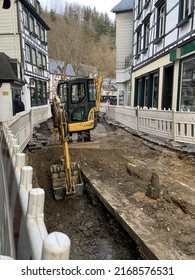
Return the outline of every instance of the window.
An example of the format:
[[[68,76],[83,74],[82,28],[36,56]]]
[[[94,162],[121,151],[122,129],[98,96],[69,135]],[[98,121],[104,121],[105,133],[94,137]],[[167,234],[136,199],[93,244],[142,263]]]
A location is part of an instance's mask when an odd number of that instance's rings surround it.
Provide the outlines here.
[[[31,99],[31,103],[32,107],[34,105],[36,105],[36,98],[35,93],[36,81],[34,79],[30,79],[30,91]]]
[[[43,105],[47,103],[47,82],[42,81],[33,79],[30,79],[30,84],[31,102],[31,106]]]
[[[144,4],[143,8],[146,9],[148,7],[150,0],[144,0]]]
[[[158,73],[154,73],[156,74],[153,74],[153,78],[152,91],[152,108],[158,108],[158,95],[159,81],[159,77]]]
[[[33,47],[32,49],[32,62],[35,66],[37,64],[36,51]]]
[[[28,14],[26,10],[23,10],[23,19],[24,25],[27,29],[28,27],[28,23],[29,25],[28,18]]]
[[[181,92],[180,109],[185,110],[195,111],[195,58],[193,58],[182,62],[181,77]]]
[[[36,24],[35,32],[39,39],[40,37],[41,39],[41,30],[40,25],[37,21]]]
[[[58,94],[62,104],[64,105],[64,109],[67,110],[67,94],[68,90],[67,85],[66,83],[62,84],[59,84],[58,90]]]
[[[88,83],[89,89],[89,101],[95,101],[96,99],[96,87],[94,82],[92,81],[94,80],[89,80],[89,85]]]
[[[38,67],[42,67],[42,54],[39,52],[38,51],[37,58],[37,63]]]
[[[83,121],[85,116],[85,108],[83,107],[79,108],[77,108],[72,114],[72,120],[75,121]]]
[[[178,27],[182,26],[184,24],[189,21],[189,17],[190,17],[194,10],[194,0],[180,0],[179,3],[179,20]]]
[[[27,62],[31,62],[31,57],[30,46],[27,44],[25,44],[25,59]]]
[[[41,41],[44,42],[45,42],[45,32],[44,28],[41,28]]]
[[[146,107],[150,106],[148,104],[148,99],[149,85],[149,80],[148,76],[146,77],[144,77],[144,106]]]
[[[35,29],[34,25],[34,21],[33,17],[30,16],[29,21],[29,28],[31,33],[34,33]]]
[[[42,64],[44,67],[44,69],[47,69],[47,63],[46,56],[44,54],[42,57]]]
[[[141,14],[143,6],[143,0],[138,0],[138,16]]]
[[[74,103],[80,103],[83,99],[85,96],[85,85],[83,84],[76,84],[72,85],[72,91],[71,102]]]
[[[137,57],[140,55],[141,51],[141,28],[139,28],[137,32],[137,44],[136,53]]]
[[[146,50],[148,48],[149,42],[149,30],[150,26],[149,21],[148,19],[144,26],[144,49]]]
[[[159,37],[163,36],[165,31],[165,4],[163,4],[159,9]]]
[[[157,8],[157,15],[156,32],[156,39],[154,40],[154,44],[160,42],[165,33],[165,24],[166,12],[166,8],[165,1],[159,0],[155,5]]]

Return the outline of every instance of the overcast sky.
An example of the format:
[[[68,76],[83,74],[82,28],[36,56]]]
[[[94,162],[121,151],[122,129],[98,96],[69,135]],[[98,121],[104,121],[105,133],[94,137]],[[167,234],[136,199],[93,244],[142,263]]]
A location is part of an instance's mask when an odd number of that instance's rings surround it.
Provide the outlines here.
[[[60,6],[61,4],[66,2],[71,4],[76,3],[80,4],[78,5],[91,6],[92,8],[96,7],[96,9],[100,12],[107,12],[110,18],[113,19],[115,18],[115,14],[111,12],[110,12],[112,8],[120,2],[120,0],[94,0],[96,1],[88,0],[38,0],[45,9],[46,4],[48,8],[49,9],[51,5],[55,7],[59,3]]]

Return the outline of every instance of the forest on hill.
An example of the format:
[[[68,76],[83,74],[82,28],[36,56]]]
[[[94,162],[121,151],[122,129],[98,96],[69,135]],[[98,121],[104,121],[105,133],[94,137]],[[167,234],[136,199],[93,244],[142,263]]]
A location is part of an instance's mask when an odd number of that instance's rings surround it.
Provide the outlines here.
[[[49,12],[47,9],[42,9],[41,15],[50,28],[48,35],[48,44],[49,58],[54,59],[57,61],[63,61],[66,63],[63,68],[59,68],[63,77],[67,65],[68,63],[72,65],[77,76],[82,65],[88,65],[85,68],[85,75],[89,75],[91,69],[95,67],[99,73],[111,78],[115,78],[115,34],[116,28],[115,23],[109,18],[107,13],[100,13],[94,8],[82,6],[78,4],[70,4],[66,3],[63,11],[58,11],[52,8]]]

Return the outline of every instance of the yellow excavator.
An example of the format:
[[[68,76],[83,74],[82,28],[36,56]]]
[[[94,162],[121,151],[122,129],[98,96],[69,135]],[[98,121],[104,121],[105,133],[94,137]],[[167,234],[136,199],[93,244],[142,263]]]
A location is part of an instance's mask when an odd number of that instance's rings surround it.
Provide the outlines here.
[[[63,156],[60,163],[51,166],[51,171],[53,190],[54,196],[56,200],[65,198],[72,195],[81,196],[83,192],[83,184],[80,167],[78,163],[70,161],[68,142],[72,141],[85,140],[85,138],[90,139],[90,130],[96,127],[99,116],[99,108],[101,93],[101,89],[103,78],[101,75],[96,79],[87,77],[83,78],[78,78],[66,81],[60,81],[57,88],[57,94],[54,98],[52,104],[52,111],[54,126],[58,128],[63,148]]]
[[[102,74],[97,79],[88,77],[76,78],[71,80],[59,81],[57,88],[57,95],[59,98],[64,109],[66,115],[67,127],[68,141],[90,141],[90,132],[97,124],[99,116],[99,109],[101,94],[101,89],[103,81]],[[52,105],[52,111],[54,127],[58,127],[58,115],[56,110],[55,101],[54,97]]]

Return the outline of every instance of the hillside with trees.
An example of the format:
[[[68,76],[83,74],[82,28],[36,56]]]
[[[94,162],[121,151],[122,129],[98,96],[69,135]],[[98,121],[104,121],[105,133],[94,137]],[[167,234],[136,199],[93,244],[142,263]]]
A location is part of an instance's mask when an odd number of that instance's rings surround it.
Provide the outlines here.
[[[62,61],[66,62],[64,69],[60,69],[63,76],[67,64],[71,63],[77,76],[82,65],[88,65],[85,69],[85,75],[89,75],[91,67],[95,67],[97,71],[108,77],[113,78],[115,77],[115,23],[109,18],[107,13],[100,13],[94,8],[82,6],[75,4],[71,4],[65,3],[64,10],[60,12],[54,9],[49,10],[42,10],[42,16],[51,29],[48,33],[48,42],[49,58],[55,59],[57,61]]]

